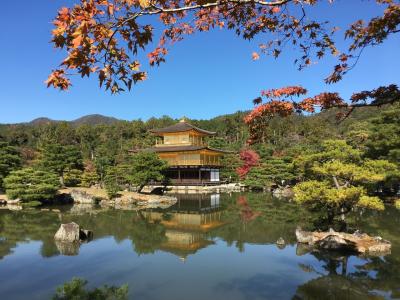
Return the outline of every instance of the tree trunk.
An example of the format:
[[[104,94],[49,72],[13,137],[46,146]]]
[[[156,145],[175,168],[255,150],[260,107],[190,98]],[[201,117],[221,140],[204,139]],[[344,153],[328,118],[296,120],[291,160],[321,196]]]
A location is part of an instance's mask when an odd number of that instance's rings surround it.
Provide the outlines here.
[[[335,215],[332,210],[329,210],[328,208],[327,213],[327,217],[328,225],[332,225],[334,220]]]
[[[337,176],[332,176],[332,178],[336,188],[339,189],[347,187],[347,186],[349,182],[346,182],[345,185],[341,186],[340,185],[336,177]],[[344,207],[341,207],[340,210],[341,214],[340,212],[340,217],[343,223],[345,224],[345,211]],[[345,227],[347,227],[346,225]]]
[[[64,174],[60,175],[59,180],[62,188],[63,187],[65,186],[64,180],[64,176],[62,175]]]
[[[342,221],[345,222],[345,214],[343,206],[341,209],[341,213],[340,216]]]
[[[337,179],[336,176],[332,176],[333,180],[334,183],[336,188],[339,189],[341,188]]]

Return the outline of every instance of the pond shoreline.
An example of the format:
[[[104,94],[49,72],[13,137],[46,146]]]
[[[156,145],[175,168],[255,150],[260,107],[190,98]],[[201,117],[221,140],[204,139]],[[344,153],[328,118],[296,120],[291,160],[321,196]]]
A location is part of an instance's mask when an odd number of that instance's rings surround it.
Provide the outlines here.
[[[43,203],[44,205],[73,203],[82,204],[101,204],[105,206],[117,204],[118,205],[131,204],[141,205],[159,203],[167,203],[174,204],[176,201],[176,197],[170,195],[179,194],[197,194],[220,193],[242,192],[246,189],[243,185],[236,183],[231,183],[227,184],[208,186],[184,185],[180,186],[145,186],[142,193],[127,191],[120,191],[115,199],[109,199],[106,190],[102,188],[94,187],[87,188],[85,187],[67,187],[59,189],[53,203]],[[0,205],[22,206],[22,202],[18,199],[13,200],[9,200],[6,194],[0,194]],[[157,190],[164,191],[163,195],[152,193]]]

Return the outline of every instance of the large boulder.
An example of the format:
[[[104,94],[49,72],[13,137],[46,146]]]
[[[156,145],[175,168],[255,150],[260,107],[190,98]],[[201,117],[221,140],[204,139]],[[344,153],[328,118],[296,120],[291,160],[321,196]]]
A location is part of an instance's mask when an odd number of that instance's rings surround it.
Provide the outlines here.
[[[289,186],[284,186],[286,187],[279,187],[273,190],[273,196],[277,197],[278,198],[292,198],[294,195],[293,189]]]
[[[19,199],[7,199],[6,202],[7,204],[12,205],[17,205],[21,203],[21,200]]]
[[[80,238],[80,230],[79,225],[73,222],[65,224],[61,224],[60,227],[54,236],[55,240],[66,242],[79,242]]]
[[[103,199],[102,198],[87,192],[83,190],[73,189],[72,189],[70,193],[70,195],[75,203],[84,204],[95,204],[101,201]]]
[[[373,237],[366,234],[362,234],[358,232],[351,234],[343,232],[337,232],[332,229],[324,232],[316,232],[304,231],[297,227],[296,232],[296,236],[298,243],[306,244],[320,249],[331,250],[350,251],[372,256],[390,254],[391,250],[391,242],[384,240],[380,237]]]
[[[330,250],[340,250],[345,251],[358,252],[356,242],[351,240],[347,239],[341,235],[328,235],[315,243],[318,248]]]
[[[91,231],[87,230],[80,229],[79,225],[73,222],[65,224],[61,224],[60,227],[56,233],[54,237],[56,241],[67,242],[71,243],[76,242],[78,242],[88,240],[92,238],[93,234]]]

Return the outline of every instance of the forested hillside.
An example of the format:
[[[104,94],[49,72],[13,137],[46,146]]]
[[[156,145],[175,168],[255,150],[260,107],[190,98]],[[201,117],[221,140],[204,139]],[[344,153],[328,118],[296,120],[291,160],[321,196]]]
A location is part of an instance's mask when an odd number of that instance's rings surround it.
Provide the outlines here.
[[[294,170],[293,160],[306,153],[319,150],[323,140],[345,140],[350,145],[363,151],[365,156],[372,159],[384,159],[399,164],[400,154],[400,108],[398,104],[381,108],[367,107],[356,110],[346,119],[338,124],[334,109],[311,115],[299,115],[273,119],[263,134],[261,141],[250,146],[246,144],[249,137],[247,126],[242,121],[247,112],[238,112],[213,118],[209,120],[190,120],[191,123],[207,130],[216,131],[217,135],[209,140],[210,146],[234,151],[235,154],[225,156],[225,167],[222,174],[224,179],[239,180],[237,168],[244,165],[238,154],[245,149],[253,149],[259,157],[259,163],[240,178],[246,183],[254,187],[286,181],[299,180],[299,171]],[[71,122],[61,121],[54,121],[44,118],[37,119],[30,123],[0,125],[0,142],[14,148],[20,154],[22,166],[33,166],[42,160],[43,153],[48,152],[48,145],[58,145],[63,152],[72,153],[72,149],[76,149],[84,165],[79,169],[92,172],[89,177],[103,178],[108,167],[115,166],[127,160],[129,149],[148,147],[154,143],[154,137],[149,133],[150,129],[164,127],[179,121],[166,116],[159,118],[151,118],[146,121],[139,120],[125,121],[98,115],[90,115]],[[67,174],[67,179],[76,175]]]

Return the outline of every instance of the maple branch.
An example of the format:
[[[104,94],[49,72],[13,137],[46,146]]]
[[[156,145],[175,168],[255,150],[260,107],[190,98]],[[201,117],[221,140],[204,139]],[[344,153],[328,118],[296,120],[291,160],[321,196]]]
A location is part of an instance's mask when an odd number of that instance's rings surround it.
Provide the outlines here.
[[[163,12],[165,13],[174,12],[178,12],[197,9],[200,8],[205,8],[217,6],[223,4],[231,3],[240,4],[245,4],[252,3],[261,5],[265,6],[281,6],[293,1],[294,0],[286,0],[272,1],[250,0],[226,0],[222,1],[218,1],[210,3],[205,4],[201,4],[190,6],[186,6],[175,8],[168,9],[166,8],[159,7],[152,5],[152,7],[154,7],[159,11],[150,11],[144,14],[155,14]]]
[[[350,111],[349,115],[355,108],[366,107],[379,107],[384,105],[393,104],[397,102],[400,102],[400,97],[395,97],[380,102],[376,102],[366,103],[367,102],[362,103],[350,104],[345,103],[339,104],[334,104],[329,108],[346,108],[350,110]],[[321,105],[314,105],[317,107],[321,107]],[[348,117],[348,115],[345,116]]]
[[[186,6],[175,8],[165,8],[157,6],[151,3],[150,7],[156,8],[156,10],[144,11],[140,15],[150,15],[164,13],[172,13],[193,10],[201,8],[206,8],[218,6],[224,4],[232,3],[235,4],[247,4],[251,3],[258,4],[264,6],[281,6],[293,1],[294,0],[283,0],[271,1],[251,0],[223,0],[205,4],[199,4],[191,6]],[[131,19],[130,17],[126,20]]]
[[[115,36],[121,27],[122,27],[127,23],[141,16],[147,15],[151,15],[165,13],[173,13],[202,8],[206,8],[218,6],[223,4],[227,4],[231,3],[235,4],[235,7],[242,4],[246,4],[253,3],[258,4],[264,6],[281,6],[293,1],[293,0],[262,1],[260,0],[225,0],[221,1],[220,0],[210,3],[204,4],[200,4],[191,6],[187,6],[176,8],[165,8],[157,6],[151,3],[150,7],[156,10],[142,10],[125,19],[121,22],[116,23],[109,28],[115,28],[115,29],[110,37],[109,37],[106,48],[106,51],[104,55],[104,63],[106,63],[109,52],[110,45],[112,40]],[[305,12],[303,6],[302,9],[303,15],[301,19],[302,21],[305,16]]]
[[[384,105],[392,105],[396,103],[396,102],[400,102],[400,98],[399,94],[397,94],[390,98],[386,98],[385,100],[380,99],[380,101],[375,101],[368,103],[367,102],[351,104],[350,105],[345,103],[341,104],[333,105],[333,107],[340,108],[345,108],[348,110],[344,116],[342,118],[338,119],[338,123],[340,123],[347,119],[354,111],[356,108],[365,107],[380,107]]]
[[[104,63],[108,62],[107,61],[107,56],[109,53],[109,47],[112,40],[116,34],[119,30],[119,28],[123,26],[128,22],[132,20],[137,18],[143,11],[135,13],[131,17],[126,19],[119,24],[117,25],[116,23],[115,25],[110,27],[110,29],[114,27],[118,28],[114,30],[112,34],[108,40],[106,48],[106,51],[104,55]]]

